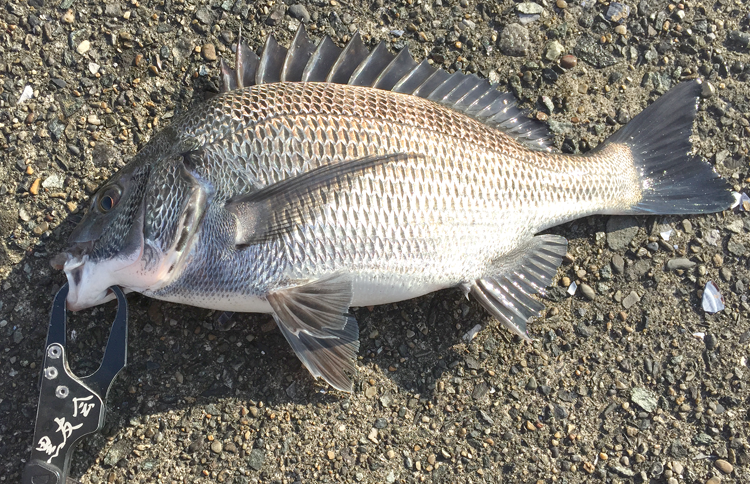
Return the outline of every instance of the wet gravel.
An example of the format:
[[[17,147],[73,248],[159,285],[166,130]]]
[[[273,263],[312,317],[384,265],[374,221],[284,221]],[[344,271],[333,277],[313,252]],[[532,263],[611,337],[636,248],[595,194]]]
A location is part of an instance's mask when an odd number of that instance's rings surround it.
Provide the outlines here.
[[[570,252],[547,296],[547,314],[532,324],[533,344],[519,342],[458,291],[445,291],[404,303],[355,310],[362,334],[357,390],[348,396],[313,381],[267,316],[237,316],[233,328],[217,331],[217,313],[130,296],[130,364],[113,385],[105,431],[82,444],[74,455],[72,477],[82,482],[279,482],[594,482],[705,483],[750,482],[748,391],[750,222],[745,211],[698,217],[590,217],[551,230],[570,239]],[[81,0],[6,0],[0,8],[0,385],[0,482],[18,482],[23,463],[30,453],[41,358],[51,297],[65,278],[49,266],[96,188],[175,115],[218,91],[218,58],[229,58],[239,28],[254,49],[272,32],[286,46],[302,21],[315,39],[328,34],[340,45],[358,30],[370,47],[383,39],[394,52],[408,46],[417,59],[426,58],[446,69],[474,72],[515,93],[532,116],[549,124],[559,150],[585,153],[677,82],[699,76],[707,80],[696,126],[695,149],[740,191],[747,190],[750,129],[750,30],[747,7],[742,0],[598,2],[594,1],[480,2],[468,0],[258,2],[226,0],[97,2]],[[115,309],[107,305],[71,317],[69,350],[74,371],[82,376],[96,370]],[[725,299],[725,310],[710,315],[701,308],[702,290],[712,280]]]

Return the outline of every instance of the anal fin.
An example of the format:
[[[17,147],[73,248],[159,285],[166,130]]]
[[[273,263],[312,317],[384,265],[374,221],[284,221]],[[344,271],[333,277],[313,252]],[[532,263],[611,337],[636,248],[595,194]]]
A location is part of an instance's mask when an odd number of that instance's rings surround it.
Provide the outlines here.
[[[505,326],[511,331],[525,339],[530,340],[527,331],[527,321],[541,313],[545,306],[531,296],[550,284],[567,250],[567,241],[562,237],[554,235],[541,235],[533,238],[500,260],[491,268],[493,275],[474,281],[470,288],[471,295]]]
[[[355,371],[355,360],[359,345],[359,332],[356,320],[347,314],[352,297],[352,283],[340,275],[334,275],[326,278],[270,292],[266,297],[272,308],[274,317],[280,329],[298,357],[314,377],[322,377],[334,388],[344,391],[352,392],[352,382],[351,378]]]

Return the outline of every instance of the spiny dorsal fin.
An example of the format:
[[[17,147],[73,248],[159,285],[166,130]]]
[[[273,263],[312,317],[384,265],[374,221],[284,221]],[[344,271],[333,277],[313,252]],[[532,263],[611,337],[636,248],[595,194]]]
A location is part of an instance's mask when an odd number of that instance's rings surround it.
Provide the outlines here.
[[[315,44],[310,40],[304,28],[300,27],[297,32],[290,46],[285,59],[280,77],[282,82],[291,81],[301,81],[304,70],[316,48]]]
[[[273,83],[281,81],[282,70],[288,52],[286,48],[280,46],[273,36],[268,36],[264,47],[262,53],[256,74],[256,84]]]
[[[499,91],[485,79],[459,72],[452,74],[431,66],[427,61],[417,63],[406,48],[394,57],[383,41],[370,52],[357,32],[342,50],[327,36],[315,46],[301,25],[288,50],[278,44],[273,37],[269,35],[259,58],[238,39],[236,68],[234,72],[222,59],[221,72],[223,91],[264,83],[279,82],[328,82],[373,87],[425,98],[464,113],[505,132],[532,149],[551,151],[548,142],[551,136],[546,126],[528,117],[518,108],[512,94]]]

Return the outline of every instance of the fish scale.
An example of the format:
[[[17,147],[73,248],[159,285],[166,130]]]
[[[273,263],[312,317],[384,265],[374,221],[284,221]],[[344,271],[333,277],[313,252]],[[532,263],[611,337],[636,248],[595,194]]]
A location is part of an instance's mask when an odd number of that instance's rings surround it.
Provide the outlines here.
[[[422,99],[389,92],[342,85],[285,83],[264,85],[229,93],[213,101],[206,111],[218,117],[209,120],[209,124],[223,126],[226,133],[247,133],[241,140],[204,135],[202,129],[191,133],[189,124],[182,129],[204,144],[203,150],[215,152],[216,161],[202,173],[209,178],[221,176],[228,159],[242,163],[241,169],[260,188],[316,167],[373,154],[408,152],[425,154],[445,162],[483,157],[482,169],[502,173],[497,180],[509,189],[504,192],[516,210],[529,202],[576,204],[570,213],[579,216],[581,204],[589,203],[597,210],[618,207],[602,207],[603,201],[617,201],[623,207],[622,200],[635,199],[640,191],[632,163],[603,156],[596,163],[589,159],[585,163],[579,158],[536,152],[522,147],[502,133],[448,109]],[[220,106],[236,104],[238,96],[251,107],[252,117],[229,115]],[[307,114],[311,108],[296,104],[296,99],[320,98],[318,109],[329,114],[325,116]],[[630,171],[630,185],[611,178],[611,173],[626,173]],[[243,146],[239,159],[229,146],[236,147],[240,142]],[[490,158],[503,158],[504,164],[486,161]],[[275,103],[258,103],[257,99],[275,99]],[[511,171],[510,167],[524,163],[523,169]],[[359,113],[345,106],[360,105]],[[418,124],[420,113],[426,118]],[[546,194],[552,195],[550,199],[540,199]],[[634,193],[621,195],[629,190]]]
[[[563,237],[537,234],[545,228],[591,214],[667,214],[710,213],[728,208],[734,200],[725,183],[708,164],[690,156],[690,135],[701,88],[698,80],[676,86],[597,148],[582,156],[557,153],[544,143],[548,133],[514,107],[510,97],[474,75],[449,74],[413,60],[408,51],[393,57],[383,44],[369,54],[358,35],[341,51],[328,38],[315,48],[301,28],[288,51],[270,38],[260,58],[240,43],[236,71],[221,62],[226,91],[178,117],[93,197],[88,213],[70,237],[71,248],[54,259],[69,279],[68,305],[74,310],[102,303],[112,296],[101,289],[114,285],[164,300],[221,310],[270,313],[294,351],[311,373],[341,390],[351,390],[359,333],[356,321],[347,314],[349,307],[401,301],[443,288],[460,287],[509,329],[527,340],[526,322],[545,308],[534,296],[553,281],[568,245]]]

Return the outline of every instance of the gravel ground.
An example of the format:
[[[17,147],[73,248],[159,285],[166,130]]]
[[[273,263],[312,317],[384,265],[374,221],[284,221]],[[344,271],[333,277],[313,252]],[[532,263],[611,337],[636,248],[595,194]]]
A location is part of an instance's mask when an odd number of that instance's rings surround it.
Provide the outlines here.
[[[588,218],[551,230],[570,239],[569,255],[547,297],[548,312],[531,325],[534,343],[521,343],[457,291],[445,291],[398,304],[355,310],[363,334],[356,392],[344,395],[312,381],[268,316],[242,315],[228,331],[215,330],[218,313],[130,296],[130,364],[111,388],[106,430],[82,444],[74,455],[72,477],[83,482],[277,482],[612,482],[691,483],[750,482],[748,383],[750,220],[745,212],[696,217]],[[173,0],[100,3],[92,0],[4,0],[0,14],[0,386],[0,482],[19,482],[23,462],[30,454],[39,372],[51,297],[65,278],[48,264],[78,220],[89,195],[175,115],[218,91],[218,56],[232,59],[231,46],[239,29],[254,49],[272,32],[286,46],[301,21],[316,40],[326,34],[342,45],[357,29],[371,47],[383,39],[393,51],[409,47],[417,59],[427,58],[447,69],[475,72],[514,92],[534,117],[549,123],[561,151],[588,151],[679,80],[701,77],[707,80],[696,126],[695,149],[740,191],[748,188],[750,26],[745,0],[627,1],[622,4],[591,0],[527,3],[454,0],[262,2],[223,0]],[[97,367],[115,309],[109,305],[70,317],[72,368],[85,376]],[[712,316],[701,309],[701,291],[711,279],[726,299],[726,309]],[[478,324],[484,327],[470,342],[463,337]],[[566,291],[571,282],[580,288],[573,297]],[[33,96],[20,102],[26,85]]]

